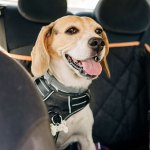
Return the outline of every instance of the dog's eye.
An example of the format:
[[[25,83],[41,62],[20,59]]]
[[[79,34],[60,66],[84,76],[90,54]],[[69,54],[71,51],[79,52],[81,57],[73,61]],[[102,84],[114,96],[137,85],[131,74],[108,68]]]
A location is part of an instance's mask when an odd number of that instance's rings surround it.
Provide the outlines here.
[[[76,27],[72,27],[68,29],[67,29],[65,33],[70,34],[70,35],[78,33],[79,31]]]
[[[100,34],[104,31],[100,28],[97,28],[95,31],[96,34]]]

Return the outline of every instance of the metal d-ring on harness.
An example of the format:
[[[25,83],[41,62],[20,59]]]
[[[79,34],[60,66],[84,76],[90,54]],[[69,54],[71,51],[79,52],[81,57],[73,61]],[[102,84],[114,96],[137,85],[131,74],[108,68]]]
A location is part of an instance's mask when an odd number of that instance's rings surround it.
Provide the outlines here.
[[[45,76],[35,79],[35,83],[39,92],[41,95],[47,107],[50,120],[51,123],[50,124],[52,135],[55,137],[55,141],[57,141],[57,139],[59,132],[64,131],[62,132],[66,133],[68,132],[68,128],[66,122],[66,120],[74,114],[83,109],[90,101],[90,96],[91,98],[89,91],[86,91],[82,93],[72,93],[66,92],[66,88],[65,90],[62,85],[60,85],[55,81],[56,79],[52,76],[48,75],[48,79],[47,77],[47,73],[45,78]],[[54,81],[54,82],[52,81],[53,79]]]

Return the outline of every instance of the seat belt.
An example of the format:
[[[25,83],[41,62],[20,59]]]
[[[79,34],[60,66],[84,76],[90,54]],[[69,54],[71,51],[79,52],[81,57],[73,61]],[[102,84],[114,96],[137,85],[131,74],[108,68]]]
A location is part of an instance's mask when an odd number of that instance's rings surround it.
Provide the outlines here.
[[[7,50],[7,46],[6,37],[4,23],[3,14],[4,16],[3,11],[5,8],[4,6],[0,6],[0,36],[1,34],[0,39],[0,50],[8,51]]]

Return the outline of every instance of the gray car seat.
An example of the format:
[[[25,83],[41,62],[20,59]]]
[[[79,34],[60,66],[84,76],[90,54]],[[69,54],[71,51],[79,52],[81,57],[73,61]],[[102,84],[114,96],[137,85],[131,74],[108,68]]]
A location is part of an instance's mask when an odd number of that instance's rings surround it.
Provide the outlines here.
[[[26,71],[17,63],[13,60],[1,52],[0,53],[0,81],[0,149],[3,150],[55,150],[55,145],[52,136],[48,133],[50,132],[48,115],[47,110],[44,104]]]

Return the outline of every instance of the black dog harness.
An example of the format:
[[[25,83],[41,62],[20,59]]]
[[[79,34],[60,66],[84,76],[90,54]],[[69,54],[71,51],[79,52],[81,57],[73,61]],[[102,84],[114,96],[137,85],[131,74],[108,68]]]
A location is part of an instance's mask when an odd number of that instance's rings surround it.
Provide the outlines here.
[[[50,76],[47,72],[45,75],[36,79],[35,78],[35,83],[37,87],[37,88],[41,95],[47,107],[50,121],[55,125],[57,125],[61,124],[62,120],[67,120],[69,117],[83,109],[90,101],[90,96],[91,98],[89,91],[85,91],[81,93],[79,92],[80,93],[75,92],[75,93],[69,92],[73,89],[70,88],[67,88],[65,87],[60,83],[52,76]],[[70,91],[68,92],[66,91]]]

